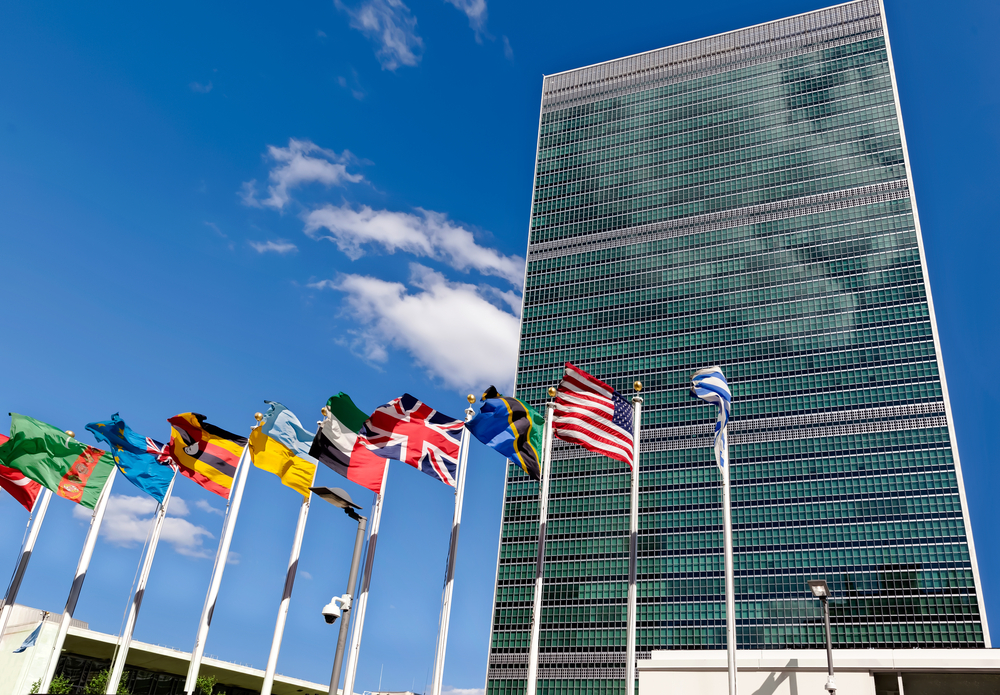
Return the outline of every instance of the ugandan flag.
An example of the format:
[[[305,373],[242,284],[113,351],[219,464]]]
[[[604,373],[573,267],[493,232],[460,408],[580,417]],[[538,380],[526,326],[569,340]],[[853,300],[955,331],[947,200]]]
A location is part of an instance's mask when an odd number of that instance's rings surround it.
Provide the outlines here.
[[[102,449],[86,445],[74,439],[64,432],[48,424],[20,414],[11,413],[11,437],[0,446],[0,464],[19,471],[23,476],[48,488],[58,495],[91,509],[95,508],[107,480],[114,468],[113,456]]]
[[[480,441],[519,464],[522,470],[534,480],[540,480],[540,465],[542,446],[542,434],[544,427],[544,416],[521,400],[501,396],[492,385],[483,395],[483,404],[479,413],[464,425]]]
[[[204,415],[193,413],[184,413],[168,419],[172,427],[171,439],[167,446],[168,453],[179,466],[179,472],[206,489],[228,499],[233,480],[244,448],[247,444],[247,439],[207,423]]]

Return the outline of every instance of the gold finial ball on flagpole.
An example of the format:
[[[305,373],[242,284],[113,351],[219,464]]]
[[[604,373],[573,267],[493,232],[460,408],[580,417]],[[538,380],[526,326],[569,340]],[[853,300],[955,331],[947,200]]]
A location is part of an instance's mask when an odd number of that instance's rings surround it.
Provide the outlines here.
[[[636,392],[640,392],[642,389],[642,384],[639,380],[635,381],[633,385],[634,389]]]
[[[548,395],[553,398],[557,396],[557,391],[555,387],[549,387],[548,390]]]
[[[255,420],[259,423],[263,420],[263,414],[257,411],[254,415]]]
[[[75,436],[75,432],[71,430],[66,430],[65,432],[70,438],[74,438]]]
[[[329,413],[329,409],[326,405],[321,408],[321,413],[324,417],[329,416],[330,412]]]
[[[467,400],[470,405],[475,403],[475,397],[472,393],[467,395]]]

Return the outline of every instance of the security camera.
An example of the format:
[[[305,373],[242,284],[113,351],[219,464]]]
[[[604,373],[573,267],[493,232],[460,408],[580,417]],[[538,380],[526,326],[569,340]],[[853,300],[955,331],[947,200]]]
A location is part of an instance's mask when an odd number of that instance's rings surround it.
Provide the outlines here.
[[[322,610],[323,616],[327,624],[333,624],[341,615],[343,610],[350,610],[351,599],[350,595],[345,594],[344,596],[337,596],[332,598],[330,602]]]

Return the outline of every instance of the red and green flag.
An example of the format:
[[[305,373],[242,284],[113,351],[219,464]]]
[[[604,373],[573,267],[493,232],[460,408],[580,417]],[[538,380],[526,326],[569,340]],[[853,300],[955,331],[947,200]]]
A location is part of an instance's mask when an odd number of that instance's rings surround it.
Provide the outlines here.
[[[11,413],[10,439],[0,446],[0,464],[16,469],[27,477],[50,489],[58,495],[91,509],[95,507],[105,484],[114,467],[114,460],[108,452],[79,442],[55,427],[23,415]]]

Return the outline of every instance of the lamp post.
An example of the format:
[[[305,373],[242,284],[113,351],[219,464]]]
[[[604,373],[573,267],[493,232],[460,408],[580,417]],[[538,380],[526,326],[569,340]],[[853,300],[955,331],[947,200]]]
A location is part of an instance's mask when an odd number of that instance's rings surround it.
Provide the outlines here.
[[[337,695],[340,679],[344,653],[349,629],[349,620],[353,591],[356,584],[367,521],[366,517],[360,515],[355,511],[362,508],[353,503],[348,493],[340,488],[320,487],[313,487],[309,489],[319,497],[344,510],[347,515],[358,522],[358,527],[349,576],[347,591],[343,596],[334,598],[323,611],[326,621],[331,624],[340,616],[341,621],[329,691],[329,695]]]
[[[832,644],[828,601],[830,592],[826,581],[821,579],[819,580],[809,580],[807,583],[814,596],[820,600],[823,607],[825,626],[826,646],[828,665],[828,680],[824,688],[832,695],[835,695],[836,691],[832,658]]]

